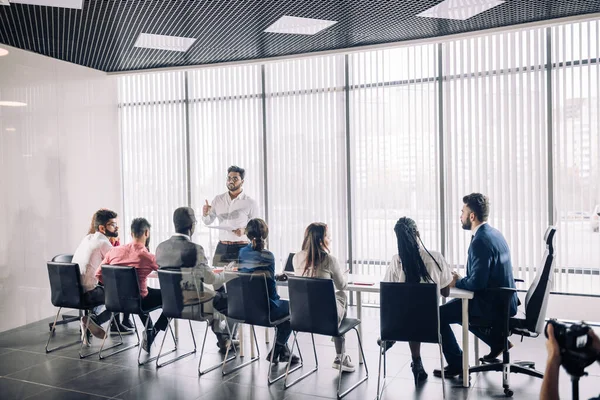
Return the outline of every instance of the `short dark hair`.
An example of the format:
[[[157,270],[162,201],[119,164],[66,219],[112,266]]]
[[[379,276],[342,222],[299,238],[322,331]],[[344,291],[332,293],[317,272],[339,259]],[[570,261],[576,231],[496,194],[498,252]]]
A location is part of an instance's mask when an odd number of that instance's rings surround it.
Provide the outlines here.
[[[105,226],[111,218],[112,219],[117,218],[117,213],[113,211],[106,209],[100,209],[94,214],[93,219],[93,224],[94,232],[98,231],[99,230],[99,226]]]
[[[173,221],[176,233],[184,233],[191,229],[196,220],[193,208],[187,207],[178,207],[174,212],[173,217]]]
[[[239,173],[241,180],[244,180],[245,174],[245,169],[242,168],[234,165],[232,166],[230,166],[227,171],[229,175],[230,172]]]
[[[144,218],[134,218],[131,224],[131,232],[135,238],[139,238],[143,235],[145,231],[150,229],[152,227],[151,226],[148,220]]]
[[[480,222],[484,222],[487,221],[489,214],[489,208],[490,206],[488,197],[480,193],[472,193],[463,197],[463,202],[475,215]]]

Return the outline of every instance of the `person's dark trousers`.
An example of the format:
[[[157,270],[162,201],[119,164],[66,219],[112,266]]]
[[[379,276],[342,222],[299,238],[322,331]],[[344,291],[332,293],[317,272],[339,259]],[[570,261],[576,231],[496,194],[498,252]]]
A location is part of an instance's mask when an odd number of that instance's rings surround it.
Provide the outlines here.
[[[98,285],[93,289],[83,294],[83,298],[84,302],[93,304],[94,303],[99,303],[104,304],[105,295],[103,286]],[[102,325],[110,319],[111,313],[105,309],[101,312],[99,312],[102,306],[93,308],[96,315],[95,321],[98,325]]]
[[[227,297],[224,286],[215,291],[215,296],[213,299],[213,308],[220,313],[227,316],[227,310],[228,306]],[[228,334],[219,330],[216,325],[220,322],[216,318],[213,322],[212,329],[218,339],[220,343],[224,343],[227,338],[228,338]],[[234,340],[237,336],[236,327],[234,322],[230,320],[226,320],[233,335]]]
[[[161,291],[158,289],[148,288],[148,295],[142,299],[141,304],[143,309],[149,309],[157,307],[162,305],[162,300]],[[154,327],[157,331],[161,330],[165,330],[168,324],[168,319],[161,313],[159,318]],[[144,325],[149,317],[148,327],[149,331],[153,326],[152,321],[149,315],[145,314],[146,315],[140,315],[140,319]]]
[[[289,320],[288,320],[276,326],[276,344],[282,345],[286,344],[292,332],[291,325]],[[289,302],[285,300],[279,300],[279,307],[277,307],[272,304],[270,306],[270,312],[271,320],[274,321],[285,317],[289,315]]]
[[[226,244],[219,242],[216,248],[213,260],[213,266],[224,266],[228,264],[233,261],[238,261],[239,252],[241,248],[247,246],[247,243],[233,244]]]
[[[440,333],[442,337],[442,347],[445,358],[449,367],[459,369],[462,365],[462,351],[449,324],[462,324],[462,307],[461,300],[455,298],[444,305],[440,306]],[[468,329],[492,349],[498,349],[503,347],[503,339],[500,330],[476,328]],[[469,318],[472,317],[471,312],[469,312]]]

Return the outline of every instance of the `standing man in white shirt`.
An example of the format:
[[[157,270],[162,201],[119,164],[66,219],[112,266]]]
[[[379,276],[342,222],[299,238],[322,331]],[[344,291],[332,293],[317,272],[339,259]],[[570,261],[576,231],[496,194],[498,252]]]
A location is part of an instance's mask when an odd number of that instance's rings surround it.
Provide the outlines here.
[[[206,199],[203,209],[203,215],[202,220],[205,225],[209,225],[217,218],[221,227],[227,228],[219,231],[219,242],[216,248],[213,260],[213,266],[221,266],[226,265],[232,261],[237,261],[240,249],[248,244],[249,240],[244,233],[248,221],[259,216],[257,202],[244,193],[242,188],[244,181],[245,173],[245,169],[235,166],[228,167],[227,184],[228,192],[222,194],[215,197],[210,205]]]

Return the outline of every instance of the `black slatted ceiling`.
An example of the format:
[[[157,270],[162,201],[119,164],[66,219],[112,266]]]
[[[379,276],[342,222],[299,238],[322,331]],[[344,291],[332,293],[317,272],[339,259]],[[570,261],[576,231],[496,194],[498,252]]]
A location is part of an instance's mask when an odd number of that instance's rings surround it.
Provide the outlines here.
[[[108,72],[246,60],[440,36],[549,19],[600,12],[600,0],[508,0],[503,4],[465,21],[446,20],[416,17],[417,14],[441,2],[441,0],[336,0],[330,1],[248,0],[85,0],[83,10],[16,4],[0,7],[0,43]],[[265,29],[283,15],[333,20],[339,23],[313,36],[264,33]],[[140,33],[190,37],[198,39],[186,53],[171,51],[135,48],[134,43]]]

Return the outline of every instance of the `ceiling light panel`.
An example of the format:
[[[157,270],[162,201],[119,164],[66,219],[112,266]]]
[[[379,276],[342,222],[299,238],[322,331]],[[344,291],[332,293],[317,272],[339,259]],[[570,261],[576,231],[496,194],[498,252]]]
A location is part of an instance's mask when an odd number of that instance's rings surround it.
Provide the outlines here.
[[[297,34],[302,35],[313,35],[337,23],[337,21],[325,20],[288,16],[284,15],[267,28],[264,32],[271,33]]]
[[[146,48],[182,52],[186,52],[196,40],[195,38],[191,38],[161,35],[141,33],[135,43],[134,47]]]
[[[426,10],[416,15],[420,17],[459,20],[466,20],[472,17],[504,3],[506,1],[500,0],[446,0],[441,3]]]
[[[9,0],[9,2],[15,4],[15,3],[32,5],[43,6],[64,8],[79,9],[83,9],[83,0]]]

